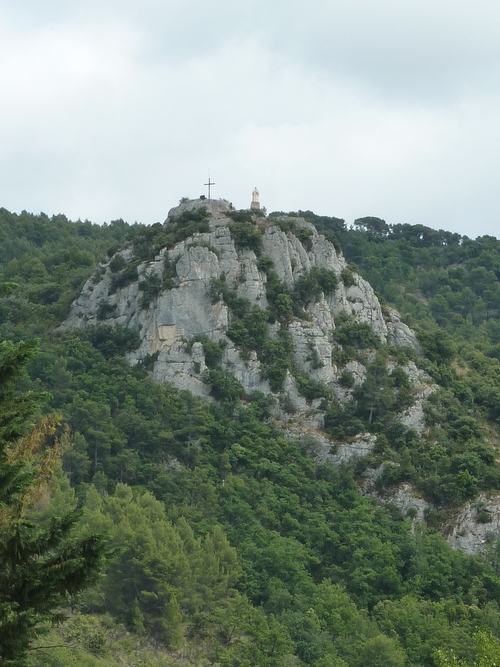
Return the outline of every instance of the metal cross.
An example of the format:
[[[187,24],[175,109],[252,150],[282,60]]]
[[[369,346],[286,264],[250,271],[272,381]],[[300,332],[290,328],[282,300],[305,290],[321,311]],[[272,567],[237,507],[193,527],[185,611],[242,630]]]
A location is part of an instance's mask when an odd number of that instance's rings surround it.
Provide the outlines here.
[[[210,181],[210,175],[209,178],[208,183],[207,183],[203,185],[208,186],[208,200],[210,200],[211,192],[211,186],[215,185],[215,183]]]

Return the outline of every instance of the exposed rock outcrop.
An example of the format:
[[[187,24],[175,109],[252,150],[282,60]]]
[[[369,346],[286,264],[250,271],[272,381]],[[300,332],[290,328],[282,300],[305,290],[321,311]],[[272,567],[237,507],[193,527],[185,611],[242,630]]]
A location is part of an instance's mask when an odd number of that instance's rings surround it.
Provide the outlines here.
[[[364,493],[373,497],[380,503],[386,505],[395,505],[404,515],[412,520],[413,524],[421,523],[425,523],[425,512],[431,506],[428,502],[418,494],[411,484],[407,483],[403,483],[396,487],[388,490],[382,496],[376,489],[376,483],[382,474],[383,470],[383,465],[378,468],[365,471],[365,482],[363,486]]]
[[[498,539],[500,532],[500,495],[489,495],[482,493],[475,499],[465,504],[445,528],[445,534],[449,543],[453,548],[458,549],[470,554],[474,554],[483,551],[490,538]]]
[[[306,423],[302,427],[296,425],[288,426],[285,430],[288,437],[293,440],[298,440],[306,438],[314,455],[320,463],[328,462],[327,461],[337,466],[350,461],[355,458],[362,458],[371,453],[376,444],[377,440],[376,435],[369,433],[360,434],[354,437],[350,443],[337,443],[326,435],[325,432],[318,429],[311,425]]]
[[[269,382],[265,379],[258,356],[253,352],[242,360],[241,351],[226,334],[232,317],[225,301],[210,298],[211,282],[222,277],[228,287],[262,310],[269,306],[266,294],[267,275],[259,267],[258,258],[253,250],[238,246],[230,230],[232,205],[224,200],[213,201],[189,200],[170,210],[164,226],[166,232],[175,227],[182,215],[205,207],[210,215],[208,231],[193,234],[169,248],[162,248],[151,260],[137,263],[132,244],[102,263],[95,277],[87,281],[62,328],[82,327],[104,321],[137,330],[141,338],[141,345],[129,355],[132,364],[154,354],[153,377],[160,382],[169,381],[198,395],[208,397],[211,389],[202,379],[206,366],[202,347],[199,343],[190,347],[186,344],[195,336],[204,336],[223,347],[221,365],[239,380],[248,394],[256,390],[270,393]],[[270,260],[279,278],[289,290],[293,290],[301,276],[307,275],[313,267],[335,273],[339,284],[332,294],[321,294],[306,305],[304,318],[293,318],[287,326],[294,350],[293,354],[295,366],[314,381],[330,387],[342,402],[350,393],[338,383],[339,370],[332,360],[332,352],[337,346],[332,335],[341,312],[369,325],[378,340],[420,349],[416,337],[393,310],[385,316],[371,286],[355,273],[347,287],[341,278],[347,263],[330,241],[316,231],[313,225],[301,219],[283,216],[275,219],[258,218],[255,222],[262,235],[263,256]],[[174,269],[171,283],[145,304],[140,281],[156,279],[158,284],[166,285],[166,270]],[[312,407],[298,394],[293,375],[288,374],[283,389],[292,400],[294,409],[303,413]],[[119,267],[137,264],[137,279],[115,287],[117,258]],[[353,375],[356,384],[363,382],[365,370],[362,364],[353,360],[346,367]],[[270,324],[270,336],[277,335]]]

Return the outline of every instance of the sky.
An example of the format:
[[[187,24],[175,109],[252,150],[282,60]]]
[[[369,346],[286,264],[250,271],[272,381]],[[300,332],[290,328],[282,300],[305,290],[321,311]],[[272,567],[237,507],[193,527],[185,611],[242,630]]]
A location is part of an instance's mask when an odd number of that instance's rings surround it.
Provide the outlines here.
[[[77,0],[0,0],[0,205],[11,211],[46,212],[100,223],[119,218],[146,223],[161,222],[182,197],[205,195],[208,175],[214,183],[211,197],[228,199],[238,208],[248,208],[255,185],[268,212],[303,210],[344,218],[348,224],[360,216],[378,216],[390,223],[422,224],[475,237],[480,234],[500,235],[500,4],[489,0],[276,0]]]

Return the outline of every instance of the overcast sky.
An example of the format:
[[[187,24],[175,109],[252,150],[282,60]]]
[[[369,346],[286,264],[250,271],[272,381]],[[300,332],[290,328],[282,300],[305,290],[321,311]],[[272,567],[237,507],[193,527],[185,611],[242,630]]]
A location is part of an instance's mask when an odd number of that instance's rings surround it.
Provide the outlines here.
[[[248,208],[255,185],[268,211],[306,209],[347,219],[376,214],[391,223],[405,222],[440,227],[472,236],[500,233],[500,4],[491,0],[311,0],[84,0],[0,0],[0,205],[10,210],[53,213],[100,222],[117,218],[148,223],[161,221],[182,196],[196,197],[205,192],[208,172],[215,183],[211,196],[229,199],[238,208]]]

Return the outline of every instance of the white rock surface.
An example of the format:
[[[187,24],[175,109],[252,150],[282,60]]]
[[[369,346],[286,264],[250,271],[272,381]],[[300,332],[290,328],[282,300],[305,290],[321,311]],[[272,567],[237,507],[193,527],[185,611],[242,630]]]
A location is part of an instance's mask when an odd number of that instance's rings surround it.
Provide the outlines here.
[[[349,461],[354,458],[360,458],[366,456],[371,453],[377,442],[377,438],[375,434],[366,433],[357,435],[350,443],[337,443],[326,435],[324,431],[323,432],[309,428],[305,429],[299,425],[294,426],[289,426],[286,430],[287,435],[292,439],[297,439],[301,437],[306,433],[310,436],[314,438],[317,444],[315,454],[320,462],[331,462],[333,465],[338,466]]]
[[[482,552],[490,538],[498,539],[500,535],[500,494],[494,495],[489,495],[482,493],[474,500],[465,504],[445,528],[444,532],[450,545],[454,548],[472,554]],[[488,517],[488,522],[480,522],[481,517]]]
[[[421,347],[414,333],[407,325],[402,322],[400,317],[396,310],[389,308],[388,335],[388,343],[403,347],[408,347],[413,349],[419,353],[421,353]]]
[[[353,458],[361,458],[371,453],[377,443],[377,439],[376,435],[368,433],[359,434],[349,443],[343,443],[339,445],[334,453],[327,456],[327,459],[334,465],[339,465],[347,462]]]
[[[414,388],[414,402],[406,411],[399,415],[399,420],[407,427],[415,430],[421,437],[425,430],[425,420],[424,405],[429,396],[436,391],[438,387],[425,372],[418,368],[414,362],[410,361],[402,367]]]
[[[398,507],[404,515],[411,516],[416,523],[425,523],[425,512],[429,505],[424,499],[418,496],[412,486],[408,483],[404,483],[394,491],[388,494],[386,501],[391,503]]]

